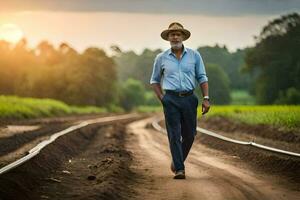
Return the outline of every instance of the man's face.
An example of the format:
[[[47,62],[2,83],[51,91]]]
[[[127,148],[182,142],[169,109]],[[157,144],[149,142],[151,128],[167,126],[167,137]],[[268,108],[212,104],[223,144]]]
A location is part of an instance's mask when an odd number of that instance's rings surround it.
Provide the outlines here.
[[[182,32],[180,31],[171,31],[168,35],[168,40],[170,41],[170,45],[175,48],[178,47],[176,48],[181,48],[183,39],[183,35],[184,36]]]

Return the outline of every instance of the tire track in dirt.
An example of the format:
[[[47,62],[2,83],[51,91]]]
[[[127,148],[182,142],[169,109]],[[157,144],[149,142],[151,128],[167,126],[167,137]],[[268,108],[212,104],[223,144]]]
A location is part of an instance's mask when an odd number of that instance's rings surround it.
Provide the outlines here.
[[[169,170],[170,160],[168,142],[166,136],[156,131],[144,128],[153,119],[148,119],[133,123],[128,126],[129,137],[127,147],[131,150],[137,161],[135,168],[137,170],[144,171],[145,177],[150,176],[152,178],[145,178],[145,187],[141,187],[137,189],[139,194],[145,199],[196,199],[261,199],[296,199],[300,195],[299,191],[290,190],[281,185],[274,184],[272,178],[264,174],[260,174],[240,168],[228,162],[223,162],[222,157],[228,159],[231,157],[224,155],[219,156],[220,152],[209,150],[199,143],[195,143],[187,160],[186,165],[187,180],[173,180],[171,171]]]

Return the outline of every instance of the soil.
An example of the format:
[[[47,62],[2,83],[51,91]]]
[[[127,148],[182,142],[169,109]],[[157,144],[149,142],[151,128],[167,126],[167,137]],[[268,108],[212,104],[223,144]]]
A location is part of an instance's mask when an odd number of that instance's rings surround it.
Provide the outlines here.
[[[88,114],[90,115],[76,116],[68,116],[60,117],[44,118],[24,120],[1,120],[0,123],[0,168],[11,162],[27,154],[28,151],[42,141],[49,138],[53,134],[73,125],[81,120],[93,119],[94,118],[108,116],[112,114]]]
[[[256,149],[247,148],[218,140],[202,134],[198,133],[191,151],[185,163],[186,169],[186,180],[173,180],[174,175],[170,169],[170,152],[166,135],[153,129],[149,124],[160,116],[142,119],[142,115],[139,120],[135,119],[103,125],[95,124],[79,129],[61,137],[41,151],[38,155],[28,162],[0,176],[0,200],[37,199],[146,199],[178,199],[182,200],[193,199],[215,200],[254,199],[264,200],[271,199],[296,199],[300,196],[299,161],[288,157]],[[31,130],[26,133],[15,133],[17,138],[28,133],[34,135],[35,132],[40,132],[43,128],[48,127],[48,133],[53,132],[60,127],[48,122],[43,125],[41,129]],[[203,128],[216,127],[221,123],[200,121],[198,125]],[[245,134],[236,129],[235,134],[225,131],[221,134],[232,135],[238,138],[243,137],[247,138],[249,134]],[[263,142],[273,139],[259,135]],[[6,141],[8,146],[13,143],[13,139]],[[60,124],[73,123],[67,120]],[[292,143],[292,148],[296,148],[296,144]],[[5,152],[14,152],[13,148]],[[77,116],[77,121],[83,119]],[[280,144],[275,140],[274,145]],[[26,125],[35,124],[30,122]]]
[[[34,199],[129,199],[134,195],[133,186],[138,176],[128,168],[132,161],[132,157],[129,152],[124,149],[124,131],[126,122],[119,122],[109,125],[100,126],[96,124],[88,126],[61,137],[41,151],[42,152],[28,162],[0,176],[0,200],[13,199]]]
[[[47,124],[59,123],[70,122],[77,122],[79,118],[81,120],[93,119],[99,117],[101,117],[115,115],[118,113],[101,113],[99,114],[78,114],[68,115],[53,117],[34,118],[30,119],[18,119],[20,120],[12,119],[0,119],[0,128],[2,128],[8,125],[28,125]]]
[[[210,130],[227,137],[244,141],[253,141],[260,144],[281,149],[298,153],[300,152],[300,135],[298,130],[290,131],[285,131],[272,126],[262,125],[250,125],[234,121],[224,118],[217,117],[198,121],[198,126]],[[238,145],[213,138],[204,134],[199,133],[198,141],[210,148],[221,150],[233,156],[236,156],[254,168],[254,169],[273,174],[283,176],[298,185],[300,184],[300,158],[272,152],[260,149],[250,146]]]
[[[201,119],[199,122],[203,128],[214,130],[227,132],[233,135],[237,133],[241,135],[249,135],[252,139],[261,138],[270,139],[274,141],[280,141],[288,143],[298,148],[300,153],[300,130],[295,129],[291,130],[286,129],[263,124],[253,125],[248,124],[241,122],[235,121],[227,118],[221,117],[212,117],[214,118]]]
[[[134,160],[133,169],[141,174],[145,177],[137,189],[137,199],[179,199],[183,200],[192,199],[211,199],[215,200],[222,199],[228,199],[232,200],[237,199],[298,199],[300,194],[300,184],[295,184],[289,180],[284,178],[279,174],[275,175],[256,170],[238,157],[223,151],[216,150],[208,147],[202,144],[203,138],[199,133],[188,158],[185,163],[186,169],[186,180],[177,180],[173,179],[173,174],[170,169],[170,152],[166,135],[156,131],[151,128],[147,124],[151,123],[155,118],[151,119],[143,120],[130,124],[128,129],[127,148],[133,152]]]

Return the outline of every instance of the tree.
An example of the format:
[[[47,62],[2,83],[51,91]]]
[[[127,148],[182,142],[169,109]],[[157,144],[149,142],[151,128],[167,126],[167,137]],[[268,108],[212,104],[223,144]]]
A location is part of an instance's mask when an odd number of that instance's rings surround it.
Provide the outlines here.
[[[145,49],[142,53],[141,55],[137,55],[135,52],[131,51],[118,53],[118,55],[114,57],[114,59],[117,65],[118,73],[119,80],[124,81],[125,81],[130,78],[138,80],[142,82],[145,88],[149,90],[150,89],[149,82],[152,71],[153,63],[156,55],[162,51],[159,49],[153,51],[149,49]]]
[[[270,22],[262,30],[260,34],[256,39],[256,45],[247,52],[246,57],[246,71],[254,71],[259,68],[259,74],[256,80],[256,98],[258,103],[263,104],[270,104],[275,103],[278,98],[283,99],[283,95],[288,95],[291,93],[285,92],[290,88],[294,88],[296,92],[300,91],[300,59],[299,55],[300,49],[300,17],[298,13],[293,13],[281,17]]]
[[[79,64],[73,73],[76,73],[76,83],[77,93],[76,99],[79,104],[85,104],[103,106],[107,105],[114,99],[116,83],[117,79],[114,60],[107,56],[103,50],[96,48],[87,48],[84,52],[79,59]]]
[[[161,50],[159,49],[153,51],[149,49],[145,49],[142,53],[137,59],[135,70],[133,74],[132,75],[133,78],[141,81],[146,89],[150,89],[150,83],[149,83],[152,72],[155,56],[161,52]]]
[[[230,81],[230,88],[235,89],[241,89],[248,90],[251,83],[251,79],[250,75],[242,71],[242,69],[245,63],[244,62],[244,58],[246,49],[243,50],[239,49],[236,52],[230,53],[226,47],[226,46],[221,47],[218,45],[213,46],[215,47],[206,46],[197,48],[203,58],[205,64],[207,63],[216,64],[221,67],[228,76]]]
[[[209,84],[209,95],[211,99],[213,104],[229,104],[231,99],[230,98],[229,79],[225,72],[224,71],[221,67],[215,64],[206,63],[206,70],[208,78]]]
[[[129,52],[124,52],[120,53],[113,57],[114,60],[116,64],[117,68],[118,80],[123,81],[125,81],[132,76],[136,67],[136,64],[138,56],[135,52],[131,51],[127,51]]]
[[[288,91],[281,91],[280,90],[279,97],[280,98],[276,99],[275,104],[299,104],[300,100],[300,91],[293,87],[290,88],[286,90]]]
[[[129,78],[123,85],[121,91],[120,97],[120,101],[121,107],[123,107],[126,111],[130,111],[133,108],[139,105],[143,105],[145,101],[145,89],[141,81]]]
[[[46,41],[41,42],[36,48],[32,49],[28,48],[26,40],[23,39],[15,45],[0,41],[0,71],[1,75],[0,82],[0,94],[9,94],[21,96],[26,96],[42,98],[51,98],[61,100],[69,104],[84,105],[106,106],[117,100],[117,95],[116,91],[117,77],[114,60],[107,56],[103,50],[96,48],[89,48],[85,50],[83,54],[80,54],[67,44],[63,42],[57,49],[53,45]]]

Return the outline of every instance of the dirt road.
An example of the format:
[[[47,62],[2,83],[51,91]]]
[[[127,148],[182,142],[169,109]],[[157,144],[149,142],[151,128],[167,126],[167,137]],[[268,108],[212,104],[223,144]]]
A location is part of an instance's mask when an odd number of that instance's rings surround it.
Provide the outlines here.
[[[264,174],[252,170],[245,165],[241,165],[235,158],[219,151],[213,150],[204,146],[196,141],[193,147],[186,162],[186,170],[187,180],[176,180],[172,179],[173,176],[169,168],[170,164],[170,156],[167,138],[164,134],[145,127],[154,119],[149,118],[131,123],[127,128],[128,135],[126,144],[126,148],[131,151],[135,161],[132,170],[142,174],[144,178],[137,190],[137,199],[179,199],[183,200],[188,199],[198,199],[209,200],[228,199],[232,200],[237,199],[257,199],[261,200],[266,199],[284,199],[295,200],[300,198],[300,189],[291,189],[290,183],[275,176]]]
[[[268,199],[279,199],[290,200],[299,199],[300,193],[299,184],[294,184],[279,173],[272,175],[268,172],[254,170],[248,163],[238,157],[224,151],[219,151],[204,145],[203,135],[198,135],[186,162],[187,180],[174,180],[170,168],[170,156],[167,138],[164,134],[156,131],[147,125],[155,118],[141,119],[147,116],[141,116],[137,119],[103,125],[97,124],[82,128],[59,138],[52,144],[43,149],[40,154],[28,162],[0,176],[0,200],[14,200],[57,199],[83,199],[87,200],[104,199],[110,200],[117,199],[131,200],[150,199],[182,200],[189,199],[212,200],[257,199],[261,200]],[[54,130],[64,128],[58,124],[52,124],[48,126],[44,124],[41,129],[35,129],[28,132],[17,133],[0,138],[0,144],[6,144],[0,148],[0,155],[6,156],[10,154],[16,156],[15,151],[25,146],[34,144],[37,139],[48,135]],[[223,144],[212,141],[214,145]],[[0,164],[6,160],[0,159]],[[79,116],[76,120],[82,120]],[[15,144],[17,138],[19,142]]]

